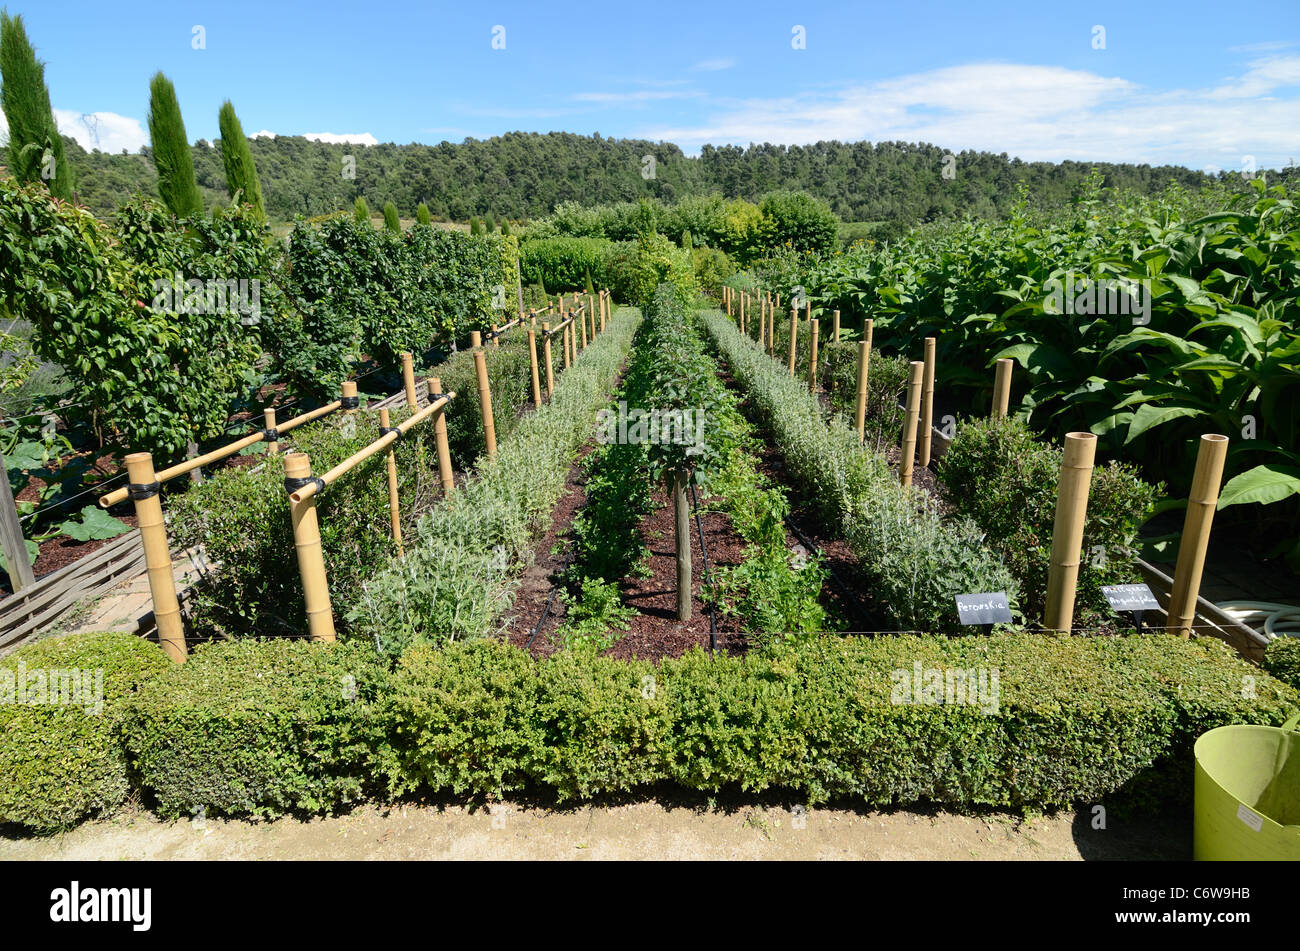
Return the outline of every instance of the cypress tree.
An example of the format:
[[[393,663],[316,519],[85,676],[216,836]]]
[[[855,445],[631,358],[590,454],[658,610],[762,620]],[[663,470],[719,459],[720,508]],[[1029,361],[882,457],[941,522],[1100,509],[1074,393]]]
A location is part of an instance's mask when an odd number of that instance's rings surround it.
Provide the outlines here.
[[[231,102],[227,99],[219,110],[219,123],[222,159],[225,171],[228,191],[232,199],[238,194],[240,202],[253,206],[259,217],[265,220],[265,208],[251,148]]]
[[[483,226],[481,221],[476,217],[472,217],[470,220],[470,235],[479,235],[483,234]]]
[[[354,219],[357,224],[362,224],[371,225],[371,218],[369,208],[363,196],[358,196],[354,203]]]
[[[400,234],[402,230],[398,211],[394,203],[390,200],[385,202],[383,209],[383,213],[384,223],[387,230],[393,233]]]
[[[161,71],[150,80],[150,102],[147,120],[150,132],[153,160],[159,176],[158,188],[164,203],[172,213],[179,217],[197,216],[203,214],[203,200],[197,184],[190,145],[187,140],[181,112],[173,84]]]
[[[20,15],[11,17],[4,11],[0,11],[0,99],[9,129],[8,163],[11,174],[20,182],[45,181],[51,193],[59,198],[71,200],[75,184],[74,170],[64,157],[64,143],[57,129],[44,79],[44,64],[37,60]],[[47,149],[50,161],[46,160]]]
[[[417,208],[416,214],[417,222],[422,225],[431,225],[431,216],[425,203],[420,203]]]
[[[496,222],[494,213],[489,212],[486,221],[486,229],[487,233],[493,233],[496,229]]]
[[[501,225],[500,232],[502,236],[507,236],[511,234],[510,228],[508,220],[502,219]]]

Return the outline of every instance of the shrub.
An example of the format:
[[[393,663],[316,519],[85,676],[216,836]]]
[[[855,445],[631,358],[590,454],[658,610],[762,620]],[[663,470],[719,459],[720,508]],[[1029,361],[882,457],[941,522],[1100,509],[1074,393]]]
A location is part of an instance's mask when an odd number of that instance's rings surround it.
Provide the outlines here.
[[[965,420],[939,466],[938,475],[946,500],[976,523],[1021,583],[1027,612],[1037,615],[1044,609],[1062,450],[1038,442],[1026,424],[1010,416]],[[1133,579],[1137,532],[1163,488],[1142,481],[1133,467],[1112,461],[1093,469],[1085,524],[1076,618],[1078,626],[1091,626],[1113,616],[1100,586],[1129,582]]]
[[[832,252],[837,246],[839,221],[826,203],[820,199],[802,192],[775,192],[764,196],[759,207],[763,219],[761,228],[762,240],[767,248],[791,247],[797,252]]]
[[[556,237],[547,239],[527,241],[520,248],[520,267],[524,283],[540,283],[550,293],[584,290],[588,274],[596,284],[604,286],[607,282],[605,257],[610,243],[602,239],[582,237]]]
[[[143,787],[154,795],[158,812],[166,819],[192,815],[199,807],[217,814],[271,816],[291,812],[328,812],[354,802],[375,791],[376,753],[387,741],[387,670],[371,649],[345,644],[321,644],[283,639],[269,642],[243,641],[199,646],[184,665],[155,680],[139,693],[125,738]]]
[[[1280,680],[1289,684],[1300,691],[1300,638],[1288,636],[1279,636],[1270,642],[1265,652],[1263,665],[1264,669]]]
[[[25,646],[0,661],[0,794],[0,823],[13,822],[43,833],[62,830],[95,811],[111,809],[121,804],[130,792],[128,764],[121,736],[127,702],[138,689],[175,666],[157,646],[131,634],[95,633],[47,639]],[[71,686],[65,675],[77,670],[102,689],[102,707],[93,704],[85,692],[62,695],[80,702],[53,703],[28,696],[41,702],[22,702],[16,693],[23,689],[53,691],[56,675],[66,689]],[[39,670],[43,674],[40,685],[27,683],[28,676]]]

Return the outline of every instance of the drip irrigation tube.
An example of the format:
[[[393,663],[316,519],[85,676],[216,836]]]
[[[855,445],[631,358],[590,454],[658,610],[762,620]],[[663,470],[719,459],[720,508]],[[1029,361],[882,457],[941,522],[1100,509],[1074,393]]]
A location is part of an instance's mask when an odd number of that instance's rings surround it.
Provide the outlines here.
[[[863,602],[840,576],[830,564],[825,564],[832,579],[843,593],[845,597],[854,607],[862,620],[870,620],[871,616],[868,612]],[[810,553],[815,551],[815,546],[798,527],[791,517],[787,516],[785,522],[799,541]]]

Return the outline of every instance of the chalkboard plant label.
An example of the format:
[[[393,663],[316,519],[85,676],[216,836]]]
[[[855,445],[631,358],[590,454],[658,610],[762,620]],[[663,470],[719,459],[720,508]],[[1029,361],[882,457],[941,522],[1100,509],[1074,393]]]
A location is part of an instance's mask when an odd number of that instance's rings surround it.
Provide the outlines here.
[[[1118,613],[1127,613],[1159,609],[1159,604],[1148,585],[1142,583],[1102,586],[1101,590],[1112,609]]]
[[[1012,623],[1012,618],[1006,592],[987,592],[955,595],[955,599],[960,623],[964,625],[975,625],[990,626],[997,623]]]

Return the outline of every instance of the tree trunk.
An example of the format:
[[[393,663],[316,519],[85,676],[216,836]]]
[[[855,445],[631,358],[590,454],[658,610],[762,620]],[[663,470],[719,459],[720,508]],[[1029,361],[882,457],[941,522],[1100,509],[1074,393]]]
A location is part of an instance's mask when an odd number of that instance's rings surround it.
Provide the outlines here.
[[[678,603],[678,619],[687,622],[692,616],[692,594],[691,531],[689,507],[687,497],[687,474],[683,472],[674,472],[672,480],[672,490],[675,515]]]

